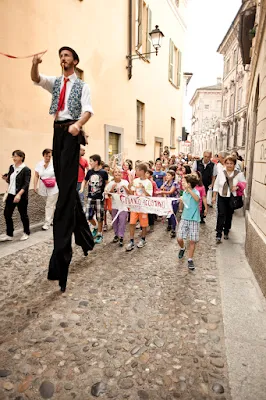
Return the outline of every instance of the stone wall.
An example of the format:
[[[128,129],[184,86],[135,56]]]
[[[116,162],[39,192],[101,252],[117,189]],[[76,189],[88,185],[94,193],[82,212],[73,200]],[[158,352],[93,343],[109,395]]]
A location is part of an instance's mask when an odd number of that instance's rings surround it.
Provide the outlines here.
[[[32,190],[30,190],[29,195],[29,203],[28,210],[30,222],[30,226],[31,225],[45,221],[44,220],[44,211],[46,198],[38,195]],[[0,195],[0,234],[6,233],[5,232],[6,227],[5,223],[4,214],[3,216],[4,206],[2,199],[3,195]],[[22,226],[19,214],[17,209],[15,209],[13,216],[15,230],[20,228],[21,230]]]
[[[250,265],[252,268],[259,285],[265,297],[266,297],[266,266],[265,262],[266,258],[266,241],[264,235],[259,231],[257,227],[252,221],[248,212],[247,211],[246,224],[246,242],[245,247],[246,255]]]

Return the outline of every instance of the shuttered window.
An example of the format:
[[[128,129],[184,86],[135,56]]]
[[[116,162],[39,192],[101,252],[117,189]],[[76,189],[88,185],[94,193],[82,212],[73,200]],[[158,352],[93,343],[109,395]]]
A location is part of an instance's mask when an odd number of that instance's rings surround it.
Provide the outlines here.
[[[150,8],[148,8],[147,11],[147,16],[146,33],[146,51],[147,53],[151,52],[152,48],[152,41],[149,33],[152,31],[152,12]],[[150,59],[151,58],[151,54],[149,54],[145,57],[148,59]]]
[[[182,80],[182,52],[179,50],[177,48],[174,44],[174,43],[170,38],[169,49],[169,81],[174,84],[177,88],[180,88]]]
[[[143,22],[142,24],[143,16],[143,0],[136,0],[136,48],[139,49],[142,45],[142,40]]]
[[[137,142],[140,143],[144,143],[144,114],[145,106],[143,102],[137,101]]]
[[[171,148],[175,148],[175,136],[176,126],[176,122],[175,118],[171,118],[171,122],[170,139],[170,146]]]

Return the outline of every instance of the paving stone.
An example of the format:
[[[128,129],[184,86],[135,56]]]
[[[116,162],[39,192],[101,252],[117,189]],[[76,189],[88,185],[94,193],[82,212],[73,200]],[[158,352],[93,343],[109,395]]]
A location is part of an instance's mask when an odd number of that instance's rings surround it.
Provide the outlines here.
[[[41,397],[45,399],[49,399],[52,398],[55,390],[54,384],[49,381],[44,381],[41,385],[39,389]]]
[[[10,375],[11,375],[12,372],[11,371],[2,369],[1,371],[0,369],[0,377],[6,377]]]
[[[220,394],[224,393],[224,388],[221,384],[217,383],[215,383],[214,385],[213,383],[212,389],[215,393]]]
[[[121,379],[118,383],[119,387],[122,389],[129,389],[133,387],[134,385],[134,381],[130,378],[123,378],[125,379]]]
[[[103,382],[98,382],[94,384],[91,389],[91,394],[96,397],[98,397],[102,394],[106,393],[107,389],[107,387],[105,383]]]

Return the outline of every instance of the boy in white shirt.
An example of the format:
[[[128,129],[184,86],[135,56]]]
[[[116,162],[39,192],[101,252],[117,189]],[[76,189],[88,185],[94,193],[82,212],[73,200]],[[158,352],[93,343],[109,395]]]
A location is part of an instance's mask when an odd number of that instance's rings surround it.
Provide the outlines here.
[[[139,164],[136,168],[136,174],[137,178],[134,180],[132,185],[129,185],[129,190],[130,194],[133,194],[139,196],[152,196],[153,190],[152,184],[150,180],[146,178],[146,173],[148,169],[147,164]],[[143,248],[146,244],[146,232],[149,225],[148,218],[148,214],[144,213],[130,212],[130,242],[127,246],[126,251],[132,251],[135,246],[134,241],[134,237],[136,226],[138,219],[142,228],[142,237],[140,241],[137,245],[138,248]]]

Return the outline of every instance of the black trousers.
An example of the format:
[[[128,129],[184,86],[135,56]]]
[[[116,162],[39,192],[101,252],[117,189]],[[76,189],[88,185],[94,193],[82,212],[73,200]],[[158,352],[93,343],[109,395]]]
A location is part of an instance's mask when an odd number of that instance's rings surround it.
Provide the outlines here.
[[[78,177],[78,173],[80,152],[80,142],[78,136],[73,136],[68,132],[69,124],[63,124],[54,123],[53,152],[53,160],[55,175],[59,190],[59,195],[56,207],[53,224],[54,244],[54,249],[50,261],[48,275],[48,280],[59,280],[60,287],[66,286],[69,266],[72,258],[72,247],[71,245],[72,235],[74,232],[76,244],[82,247],[84,254],[87,255],[89,250],[92,250],[94,246],[94,241],[84,213],[82,207],[78,193],[76,189]]]
[[[23,226],[24,232],[28,235],[30,234],[29,223],[29,219],[27,210],[28,206],[28,198],[26,198],[22,196],[20,202],[18,203],[13,203],[15,196],[11,194],[8,194],[8,198],[7,196],[4,212],[4,215],[6,223],[6,234],[11,237],[13,237],[14,228],[12,216],[15,209],[17,206]]]
[[[230,197],[223,197],[218,194],[218,208],[217,223],[216,227],[217,237],[222,237],[223,230],[225,235],[228,235],[231,228],[232,223],[232,219],[234,211],[230,206]]]
[[[154,226],[155,216],[155,214],[148,214],[149,227],[150,226]]]

